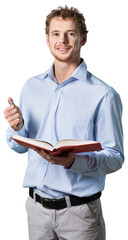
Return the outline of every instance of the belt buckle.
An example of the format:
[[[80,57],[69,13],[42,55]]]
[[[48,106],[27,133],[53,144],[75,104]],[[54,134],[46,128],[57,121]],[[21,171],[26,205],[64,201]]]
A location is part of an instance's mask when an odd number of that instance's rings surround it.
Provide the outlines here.
[[[40,198],[40,202],[43,207],[50,209],[54,209],[59,210],[60,209],[59,205],[57,201],[52,199],[46,200],[43,201],[43,198]]]
[[[72,206],[70,204],[67,200],[67,199],[64,198],[62,202],[58,201],[56,200],[58,199],[53,199],[43,200],[42,196],[41,198],[40,196],[40,202],[43,207],[50,209],[54,209],[59,210],[64,208],[68,206]]]
[[[54,209],[52,206],[52,201],[48,201],[44,199],[43,201],[43,199],[40,195],[40,202],[43,207],[50,209]],[[50,207],[49,205],[50,202]],[[46,203],[46,204],[45,205],[45,203]]]

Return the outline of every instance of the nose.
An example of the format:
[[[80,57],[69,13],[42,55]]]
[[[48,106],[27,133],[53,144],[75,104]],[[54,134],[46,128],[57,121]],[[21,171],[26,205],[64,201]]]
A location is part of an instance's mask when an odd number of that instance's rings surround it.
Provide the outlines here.
[[[63,43],[68,43],[68,38],[67,34],[64,33],[60,35],[60,37],[59,42],[65,44]]]

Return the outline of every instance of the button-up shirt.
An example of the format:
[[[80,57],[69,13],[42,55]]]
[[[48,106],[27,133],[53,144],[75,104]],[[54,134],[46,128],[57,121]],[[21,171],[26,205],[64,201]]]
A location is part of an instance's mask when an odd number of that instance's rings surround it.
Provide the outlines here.
[[[44,73],[29,79],[22,88],[19,106],[23,116],[24,122],[24,127],[16,133],[10,126],[7,131],[7,142],[12,149],[19,153],[23,153],[28,151],[28,164],[23,184],[24,187],[32,187],[43,196],[54,198],[69,194],[80,196],[89,196],[104,189],[106,174],[111,173],[120,169],[124,161],[123,152],[123,139],[121,119],[122,111],[122,106],[119,94],[111,87],[87,71],[87,67],[84,60],[67,80],[58,85],[53,72],[53,65]],[[22,136],[43,140],[49,142],[54,145],[58,141],[64,139],[94,140],[101,143],[103,150],[98,152],[99,151],[84,153],[75,154],[75,160],[70,169],[63,166],[51,164],[33,150],[21,146],[12,140],[10,137],[17,133]]]

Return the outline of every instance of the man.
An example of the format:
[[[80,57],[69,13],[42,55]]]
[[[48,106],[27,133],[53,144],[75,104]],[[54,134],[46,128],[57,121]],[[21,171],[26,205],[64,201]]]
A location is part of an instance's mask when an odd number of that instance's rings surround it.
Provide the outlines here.
[[[20,98],[20,108],[14,105],[9,106],[4,112],[10,126],[7,132],[7,140],[10,147],[17,152],[22,153],[28,151],[28,165],[25,176],[23,186],[29,188],[29,197],[26,204],[28,214],[29,236],[30,240],[46,240],[61,239],[69,240],[73,239],[88,240],[105,240],[105,228],[100,201],[100,197],[105,185],[105,176],[120,169],[124,160],[123,153],[121,115],[122,115],[122,107],[120,98],[118,94],[114,89],[103,82],[87,71],[87,67],[84,61],[80,56],[81,47],[86,43],[87,37],[87,31],[83,15],[76,9],[65,6],[54,10],[47,16],[46,23],[46,36],[47,44],[54,58],[54,64],[44,73],[29,79],[23,87]],[[102,143],[103,150],[99,152],[80,153],[76,155],[72,150],[59,156],[52,156],[44,151],[31,150],[21,146],[14,142],[11,138],[16,132],[20,135],[37,139],[41,139],[50,142],[54,145],[59,140],[67,138],[96,140]],[[10,103],[11,98],[7,99]],[[17,128],[20,124],[20,130]]]

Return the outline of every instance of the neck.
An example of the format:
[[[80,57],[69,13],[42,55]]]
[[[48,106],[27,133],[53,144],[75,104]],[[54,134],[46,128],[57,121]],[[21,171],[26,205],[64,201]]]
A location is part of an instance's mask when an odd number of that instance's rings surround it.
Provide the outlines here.
[[[58,84],[62,83],[65,80],[69,78],[79,65],[81,61],[81,59],[79,59],[79,61],[73,63],[65,62],[55,61],[54,70],[55,76]]]

